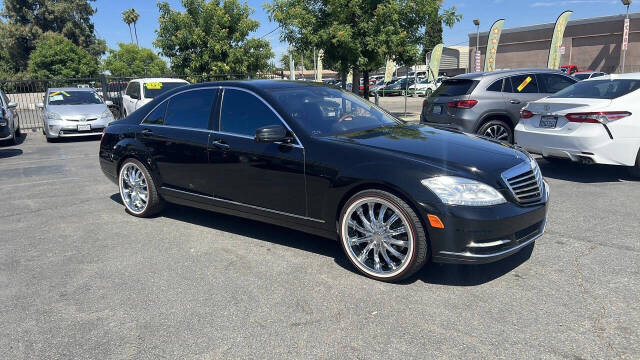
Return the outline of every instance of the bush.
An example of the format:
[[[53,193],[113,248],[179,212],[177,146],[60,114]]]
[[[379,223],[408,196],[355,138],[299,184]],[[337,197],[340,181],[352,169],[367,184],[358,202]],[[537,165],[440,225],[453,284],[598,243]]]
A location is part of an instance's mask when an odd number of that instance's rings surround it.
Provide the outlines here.
[[[71,41],[61,35],[54,33],[46,33],[36,44],[36,48],[31,54],[29,58],[27,71],[31,77],[36,78],[48,79],[63,78],[84,78],[96,76],[98,72],[98,60],[88,52],[78,47]]]

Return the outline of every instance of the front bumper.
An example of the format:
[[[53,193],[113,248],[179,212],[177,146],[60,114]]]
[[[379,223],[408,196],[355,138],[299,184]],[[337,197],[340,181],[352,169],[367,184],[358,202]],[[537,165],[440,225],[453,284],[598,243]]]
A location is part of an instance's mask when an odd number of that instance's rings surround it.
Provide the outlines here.
[[[520,122],[516,127],[514,132],[516,144],[521,146],[529,152],[549,157],[567,158],[576,162],[631,166],[635,165],[636,159],[640,145],[640,138],[616,138],[612,139],[607,130],[602,124],[581,124],[577,130],[570,132],[558,132],[552,133],[547,130],[538,130],[529,128]]]
[[[545,230],[548,207],[548,187],[545,183],[545,195],[540,203],[530,206],[520,206],[511,202],[489,207],[472,207],[452,206],[445,208],[445,211],[438,215],[446,228],[440,229],[430,227],[428,233],[431,242],[433,262],[446,263],[473,263],[477,264],[494,262],[514,254],[541,237]]]
[[[100,135],[111,120],[98,119],[94,121],[81,122],[75,121],[45,121],[45,135],[49,138],[57,138]],[[80,125],[90,125],[90,130],[78,130]]]

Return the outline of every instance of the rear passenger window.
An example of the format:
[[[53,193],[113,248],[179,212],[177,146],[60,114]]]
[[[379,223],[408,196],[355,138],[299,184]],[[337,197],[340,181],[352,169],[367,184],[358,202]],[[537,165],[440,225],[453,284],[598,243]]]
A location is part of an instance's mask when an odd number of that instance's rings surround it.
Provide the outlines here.
[[[145,118],[144,123],[149,124],[160,125],[164,124],[164,120],[167,106],[167,102],[165,101],[155,109]]]
[[[537,83],[536,78],[534,74],[526,74],[524,75],[519,75],[510,77],[512,87],[510,92],[517,93],[537,93],[539,92]]]
[[[210,117],[216,91],[216,89],[200,89],[181,93],[170,98],[167,108],[164,123],[166,125],[203,129],[208,129]]]
[[[503,79],[496,81],[493,83],[486,89],[487,91],[500,92],[502,91]]]
[[[252,94],[245,91],[233,89],[225,89],[224,92],[221,112],[220,125],[220,131],[253,137],[258,128],[270,125],[279,125],[281,122],[270,108],[265,105],[262,101]]]
[[[540,91],[544,93],[555,93],[577,82],[565,76],[556,74],[547,74],[543,73],[536,75],[539,85]]]

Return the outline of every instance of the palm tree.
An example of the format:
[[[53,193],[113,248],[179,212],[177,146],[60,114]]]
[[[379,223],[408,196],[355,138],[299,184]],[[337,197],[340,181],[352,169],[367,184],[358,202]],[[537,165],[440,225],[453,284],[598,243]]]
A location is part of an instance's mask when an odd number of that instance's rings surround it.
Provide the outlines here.
[[[136,39],[136,45],[140,45],[138,43],[137,29],[136,24],[137,26],[137,22],[140,16],[134,8],[130,8],[132,9],[129,9],[130,19],[132,22],[134,26],[134,30]]]
[[[126,10],[122,12],[122,19],[129,27],[131,43],[133,42],[133,35],[131,31],[131,25],[133,22],[130,11],[131,9],[130,10]]]

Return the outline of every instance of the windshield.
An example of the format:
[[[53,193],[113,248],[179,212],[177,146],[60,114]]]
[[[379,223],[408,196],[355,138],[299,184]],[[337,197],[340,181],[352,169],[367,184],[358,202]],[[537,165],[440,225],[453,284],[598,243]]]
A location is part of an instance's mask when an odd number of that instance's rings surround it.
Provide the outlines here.
[[[580,80],[584,80],[589,78],[590,74],[591,73],[581,73],[579,74],[574,74],[573,76],[578,79]]]
[[[64,91],[53,91],[49,93],[48,98],[48,105],[75,105],[98,104],[102,104],[103,102],[101,98],[93,91],[79,91],[68,90]]]
[[[401,123],[371,103],[350,93],[336,89],[323,87],[307,87],[303,88],[292,88],[276,89],[272,91],[272,95],[289,115],[312,136],[316,137],[345,134],[356,131],[371,129],[383,126],[393,126]]]
[[[578,82],[548,97],[551,98],[589,98],[614,99],[632,92],[640,88],[640,80],[632,79],[622,79],[606,80],[593,80]]]
[[[179,82],[144,82],[144,98],[154,98],[162,94],[167,91],[183,86],[187,85],[187,83]]]

